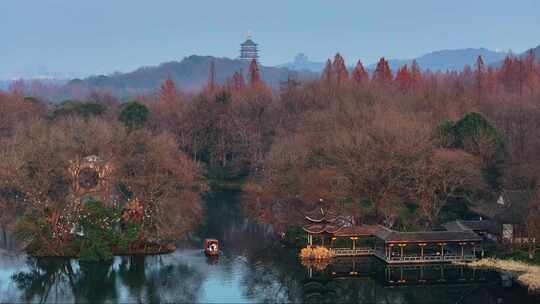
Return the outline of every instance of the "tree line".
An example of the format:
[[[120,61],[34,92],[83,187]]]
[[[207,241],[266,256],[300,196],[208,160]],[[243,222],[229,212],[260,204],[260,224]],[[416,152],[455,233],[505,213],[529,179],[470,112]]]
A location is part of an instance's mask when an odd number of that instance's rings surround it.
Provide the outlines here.
[[[399,68],[395,75],[383,57],[372,74],[359,61],[351,72],[340,54],[328,61],[320,79],[300,82],[292,77],[273,91],[263,82],[256,61],[250,64],[247,80],[241,72],[234,73],[224,84],[215,81],[215,68],[211,68],[206,87],[198,94],[183,93],[170,78],[166,80],[155,94],[136,97],[136,101],[125,103],[108,94],[94,92],[82,101],[67,101],[57,105],[48,104],[36,98],[27,98],[17,89],[0,94],[0,137],[2,142],[0,168],[3,224],[10,227],[21,214],[34,213],[50,219],[55,211],[64,214],[72,200],[68,170],[70,161],[92,155],[108,161],[115,168],[111,183],[116,187],[113,195],[123,209],[135,196],[151,214],[138,231],[142,239],[158,233],[184,235],[194,227],[202,212],[200,198],[205,178],[215,179],[246,178],[243,198],[246,212],[257,220],[273,224],[280,231],[302,223],[297,211],[319,200],[349,215],[354,222],[378,223],[397,228],[432,227],[453,216],[469,215],[475,204],[492,200],[507,188],[531,192],[529,222],[538,217],[537,198],[540,138],[540,64],[531,53],[522,58],[508,57],[500,67],[485,66],[480,56],[474,66],[462,70],[435,73],[421,70],[417,63]]]

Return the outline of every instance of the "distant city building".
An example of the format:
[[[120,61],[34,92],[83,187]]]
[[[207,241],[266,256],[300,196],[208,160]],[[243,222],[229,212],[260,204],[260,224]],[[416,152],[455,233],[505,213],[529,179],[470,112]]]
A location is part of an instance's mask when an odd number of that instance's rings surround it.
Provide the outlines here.
[[[242,60],[248,61],[252,61],[253,59],[258,60],[259,56],[258,55],[258,45],[251,39],[251,35],[249,33],[246,40],[246,41],[241,44],[240,54],[239,59]]]

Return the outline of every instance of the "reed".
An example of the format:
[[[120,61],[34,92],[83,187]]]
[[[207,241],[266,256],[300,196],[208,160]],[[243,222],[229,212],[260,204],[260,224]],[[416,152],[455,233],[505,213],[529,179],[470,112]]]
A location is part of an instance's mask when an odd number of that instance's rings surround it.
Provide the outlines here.
[[[540,266],[531,265],[523,262],[512,260],[502,260],[490,258],[483,259],[473,262],[466,264],[472,267],[480,267],[493,268],[507,271],[511,272],[516,280],[530,289],[528,290],[540,291]]]
[[[314,259],[319,260],[326,259],[330,259],[334,256],[332,252],[328,249],[324,247],[318,246],[316,247],[307,247],[302,249],[300,253],[300,257],[303,259]]]

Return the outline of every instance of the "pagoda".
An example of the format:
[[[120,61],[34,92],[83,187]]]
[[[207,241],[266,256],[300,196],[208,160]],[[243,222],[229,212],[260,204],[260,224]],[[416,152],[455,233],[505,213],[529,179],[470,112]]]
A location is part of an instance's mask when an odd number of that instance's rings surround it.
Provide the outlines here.
[[[347,222],[345,218],[336,214],[336,213],[324,207],[321,200],[318,206],[314,210],[308,211],[303,212],[304,215],[305,225],[302,227],[304,231],[308,233],[308,243],[311,247],[313,244],[313,235],[318,235],[322,237],[326,235],[332,235],[339,231],[346,226],[347,226]]]
[[[248,34],[246,41],[241,44],[239,60],[247,61],[251,62],[253,59],[258,60],[259,56],[258,55],[258,45],[251,39],[251,35],[249,34]]]

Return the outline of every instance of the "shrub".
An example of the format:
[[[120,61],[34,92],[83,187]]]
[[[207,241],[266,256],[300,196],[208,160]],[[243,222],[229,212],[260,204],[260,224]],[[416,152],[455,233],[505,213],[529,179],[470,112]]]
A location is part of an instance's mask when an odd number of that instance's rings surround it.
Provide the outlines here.
[[[121,111],[119,115],[119,120],[124,124],[126,128],[131,129],[137,129],[141,128],[145,125],[148,118],[149,113],[148,108],[144,105],[137,102],[128,102],[122,106]]]

